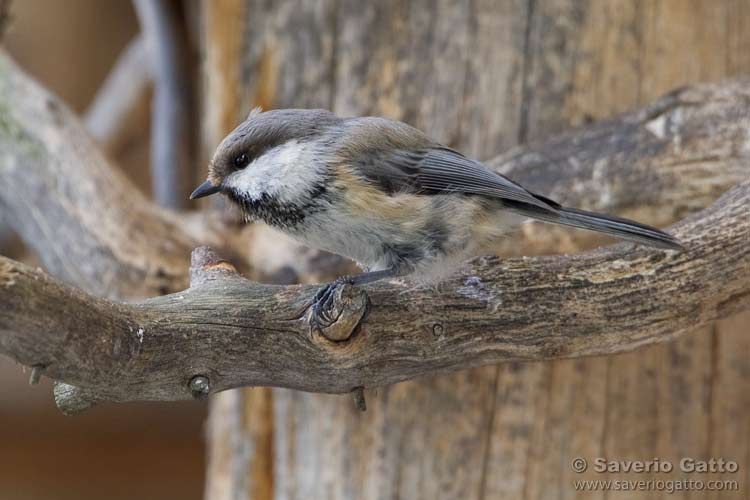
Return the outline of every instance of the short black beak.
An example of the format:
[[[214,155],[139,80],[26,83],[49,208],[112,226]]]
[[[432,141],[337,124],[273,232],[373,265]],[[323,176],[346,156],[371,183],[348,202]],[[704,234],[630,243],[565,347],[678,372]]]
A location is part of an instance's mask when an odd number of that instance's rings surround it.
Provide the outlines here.
[[[215,194],[220,191],[220,187],[213,184],[207,180],[194,190],[190,196],[190,199],[196,199]]]

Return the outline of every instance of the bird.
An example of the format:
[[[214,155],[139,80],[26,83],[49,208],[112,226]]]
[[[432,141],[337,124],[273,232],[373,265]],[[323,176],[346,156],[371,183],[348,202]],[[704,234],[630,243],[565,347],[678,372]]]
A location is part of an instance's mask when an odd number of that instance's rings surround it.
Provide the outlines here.
[[[404,278],[420,283],[436,283],[450,276],[462,262],[487,252],[497,240],[508,236],[516,226],[528,219],[591,230],[654,248],[679,251],[684,247],[673,235],[633,220],[566,207],[542,195],[533,192],[475,160],[432,139],[419,130],[400,121],[379,117],[341,117],[323,109],[281,109],[262,111],[257,108],[219,144],[209,164],[207,179],[189,196],[192,200],[221,192],[238,207],[247,221],[262,221],[306,245],[352,259],[363,269],[363,273],[343,276],[321,287],[313,300],[314,312],[323,317],[331,306],[335,289],[344,284],[361,285],[389,278]]]

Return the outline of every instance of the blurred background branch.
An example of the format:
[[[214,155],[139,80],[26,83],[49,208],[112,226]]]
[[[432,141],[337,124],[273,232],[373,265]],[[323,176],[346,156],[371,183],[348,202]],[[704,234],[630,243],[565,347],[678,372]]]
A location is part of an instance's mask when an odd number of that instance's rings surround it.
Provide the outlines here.
[[[148,91],[153,81],[153,71],[154,65],[153,56],[142,34],[135,38],[123,49],[116,62],[106,79],[97,92],[85,115],[85,123],[92,136],[99,141],[105,149],[110,150],[118,143],[130,117],[139,102],[148,96]]]
[[[43,376],[38,386],[29,387],[29,370],[0,355],[0,481],[3,499],[9,495],[15,500],[87,500],[92,499],[129,500],[133,498],[171,500],[199,500],[202,496],[205,471],[203,427],[207,408],[207,402],[189,402],[160,405],[137,403],[122,405],[101,405],[74,419],[63,418],[51,397],[52,382]],[[83,116],[127,45],[139,35],[140,29],[131,1],[67,0],[61,2],[46,0],[5,0],[11,9],[3,44],[28,72],[61,97],[77,113]],[[150,195],[151,185],[149,167],[151,86],[147,85],[145,94],[136,102],[112,141],[105,145],[109,164],[128,178],[135,196]],[[3,244],[0,253],[35,266],[45,265],[16,235]],[[50,226],[48,234],[62,233],[62,228]],[[57,250],[64,255],[66,249],[62,241]],[[0,207],[0,219],[9,212]],[[106,269],[101,276],[102,282],[107,274]]]
[[[151,66],[154,84],[154,96],[152,105],[151,136],[151,163],[153,198],[158,205],[174,209],[186,207],[193,179],[192,170],[195,149],[190,139],[193,130],[191,104],[192,90],[191,86],[192,78],[187,68],[188,54],[187,29],[182,13],[181,2],[174,0],[133,0],[140,23],[145,43],[152,62]]]

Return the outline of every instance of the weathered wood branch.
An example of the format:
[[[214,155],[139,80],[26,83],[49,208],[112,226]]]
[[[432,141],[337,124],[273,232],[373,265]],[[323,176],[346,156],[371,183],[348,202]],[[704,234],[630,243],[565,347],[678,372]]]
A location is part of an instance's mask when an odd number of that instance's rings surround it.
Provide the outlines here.
[[[669,339],[750,306],[750,181],[731,190],[709,208],[672,228],[688,248],[683,254],[621,244],[591,252],[567,256],[477,260],[470,269],[436,289],[413,289],[395,282],[367,286],[368,306],[363,289],[343,288],[336,340],[309,327],[306,308],[317,287],[261,285],[241,278],[232,265],[204,247],[194,251],[189,290],[128,305],[96,298],[59,282],[40,271],[6,259],[0,261],[0,351],[26,365],[43,366],[46,375],[76,386],[96,400],[181,400],[240,386],[275,386],[317,392],[344,393],[359,387],[376,387],[412,378],[510,360],[536,360],[614,353]]]
[[[492,160],[489,164],[529,188],[569,206],[622,215],[663,227],[706,207],[731,187],[750,178],[750,147],[746,139],[750,129],[750,79],[740,79],[717,85],[703,85],[678,89],[639,110],[555,137],[545,142],[517,148]],[[573,231],[535,223],[524,228],[524,239],[510,242],[498,250],[504,254],[536,254],[576,250],[590,245],[598,237],[586,231]]]
[[[102,145],[109,149],[118,141],[133,110],[147,95],[153,76],[153,57],[149,51],[143,35],[139,35],[135,38],[125,47],[105,80],[102,84],[88,109],[84,118],[87,127],[91,134]]]
[[[688,242],[689,252],[678,256],[624,246],[580,256],[524,260],[481,259],[474,269],[441,286],[442,293],[381,284],[368,289],[372,306],[362,322],[362,295],[348,290],[341,302],[351,308],[326,334],[311,334],[303,314],[313,288],[281,288],[249,283],[231,272],[219,281],[209,262],[202,262],[186,292],[130,305],[96,299],[7,260],[2,264],[2,350],[22,363],[44,367],[44,374],[76,386],[59,385],[59,402],[71,411],[97,400],[176,399],[194,396],[189,384],[195,375],[208,377],[210,392],[246,384],[339,392],[508,359],[534,359],[614,352],[667,338],[747,305],[747,183],[702,214],[679,226],[678,234]],[[100,154],[82,126],[68,110],[2,56],[0,60],[0,207],[51,273],[97,296],[133,298],[177,291],[187,286],[187,255],[200,241],[228,249],[233,262],[244,263],[232,252],[248,244],[212,215],[183,216],[154,207]],[[707,204],[722,191],[748,177],[747,135],[750,131],[750,84],[745,80],[681,90],[640,111],[499,158],[494,164],[525,184],[571,205],[638,216],[646,221],[667,222]],[[551,249],[562,241],[577,249],[586,233],[556,232],[545,226],[545,231],[523,230],[523,248]],[[309,371],[277,363],[290,357],[309,359]]]
[[[151,296],[179,290],[188,285],[189,252],[201,243],[224,246],[210,224],[194,224],[170,211],[155,207],[101,152],[77,117],[58,100],[21,71],[7,55],[0,54],[0,208],[5,218],[53,275],[99,296],[133,298]],[[198,227],[198,234],[190,233],[193,227]]]

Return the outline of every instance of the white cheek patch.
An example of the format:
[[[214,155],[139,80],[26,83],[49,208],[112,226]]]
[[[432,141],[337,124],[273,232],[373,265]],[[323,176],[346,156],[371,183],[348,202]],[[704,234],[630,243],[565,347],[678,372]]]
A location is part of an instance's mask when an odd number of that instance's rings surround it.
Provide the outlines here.
[[[282,202],[296,202],[303,198],[313,190],[316,183],[320,178],[325,168],[325,162],[318,158],[313,148],[308,144],[301,144],[297,141],[293,140],[268,151],[256,159],[245,168],[229,175],[225,181],[225,185],[239,192],[243,193],[252,200],[260,200],[264,194],[276,198]]]
[[[260,171],[254,168],[255,161],[243,169],[235,172],[231,174],[225,179],[224,184],[235,191],[243,194],[250,199],[256,201],[260,199],[264,193],[268,192],[268,173]]]

